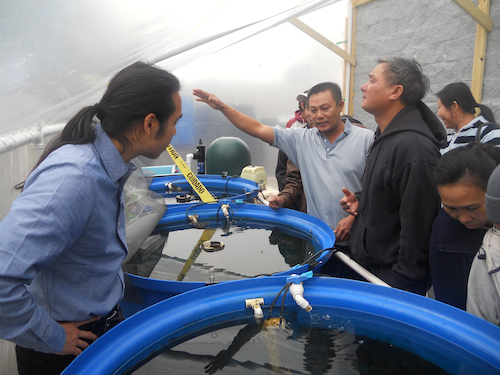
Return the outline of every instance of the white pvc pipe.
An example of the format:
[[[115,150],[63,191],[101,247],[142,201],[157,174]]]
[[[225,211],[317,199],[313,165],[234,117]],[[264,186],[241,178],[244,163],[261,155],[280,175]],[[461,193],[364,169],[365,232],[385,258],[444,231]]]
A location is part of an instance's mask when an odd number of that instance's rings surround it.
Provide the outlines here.
[[[196,171],[193,171],[192,160],[193,162],[194,154],[192,153],[188,153],[186,156],[186,164],[190,170],[194,172],[196,175]]]
[[[260,192],[259,192],[256,197],[260,202],[267,206],[269,206],[269,202],[263,197],[262,197]]]
[[[58,124],[50,125],[42,127],[41,131],[43,137],[52,135],[60,133],[64,128],[66,125],[66,123],[61,123],[63,124]]]
[[[0,138],[0,154],[28,144],[33,142],[37,142],[41,143],[44,136],[51,135],[58,133],[64,128],[65,124],[57,124],[55,125],[47,126],[43,128],[38,127],[34,127],[29,129]]]
[[[392,287],[374,275],[357,263],[341,251],[337,251],[333,254],[361,276],[365,278],[368,281],[374,284],[388,287]]]
[[[41,132],[38,130],[27,130],[5,137],[0,138],[0,154],[14,149],[19,147],[30,143],[34,141],[39,141],[41,138]]]

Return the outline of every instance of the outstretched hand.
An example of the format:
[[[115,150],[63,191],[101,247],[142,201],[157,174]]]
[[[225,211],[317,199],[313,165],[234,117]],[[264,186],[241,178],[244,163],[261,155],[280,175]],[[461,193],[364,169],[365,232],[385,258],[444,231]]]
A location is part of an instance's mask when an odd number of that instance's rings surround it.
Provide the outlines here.
[[[79,322],[61,322],[60,325],[65,329],[66,333],[66,341],[64,347],[62,351],[55,354],[62,355],[73,355],[78,356],[85,349],[90,345],[86,340],[92,342],[98,339],[98,336],[93,333],[89,331],[80,330],[79,327],[86,324],[99,320],[101,318],[98,316],[94,316],[94,317],[85,321]]]
[[[357,211],[359,206],[359,202],[355,194],[349,190],[344,187],[341,189],[345,196],[340,200],[340,203],[342,207],[345,211],[351,215],[355,216],[359,215]]]
[[[197,96],[196,101],[198,101],[203,102],[207,104],[212,108],[216,110],[221,110],[223,107],[223,102],[218,99],[215,95],[211,94],[199,89],[194,89],[193,91],[193,95]]]

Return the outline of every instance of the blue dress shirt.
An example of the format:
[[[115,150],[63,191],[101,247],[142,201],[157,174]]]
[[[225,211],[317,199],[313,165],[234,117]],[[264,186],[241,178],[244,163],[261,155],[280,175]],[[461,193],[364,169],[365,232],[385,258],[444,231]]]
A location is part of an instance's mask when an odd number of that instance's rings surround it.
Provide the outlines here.
[[[28,177],[23,191],[14,202],[10,211],[0,225],[0,326],[0,336],[21,346],[44,352],[60,352],[65,343],[65,330],[56,322],[69,321],[82,321],[95,316],[105,316],[122,299],[124,287],[121,265],[127,253],[125,226],[123,186],[135,167],[132,163],[126,163],[106,133],[97,124],[96,129],[97,138],[94,143],[82,145],[66,145],[51,153]]]

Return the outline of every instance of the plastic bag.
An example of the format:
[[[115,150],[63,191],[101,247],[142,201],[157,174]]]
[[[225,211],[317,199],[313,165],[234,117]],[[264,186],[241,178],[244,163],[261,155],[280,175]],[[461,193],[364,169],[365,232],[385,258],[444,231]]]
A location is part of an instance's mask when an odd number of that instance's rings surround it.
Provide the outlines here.
[[[166,211],[166,207],[163,201],[163,196],[148,189],[151,182],[147,182],[139,167],[129,178],[124,188],[125,204],[125,212],[126,234],[128,250],[128,254],[123,263],[124,264],[132,257],[151,234]]]

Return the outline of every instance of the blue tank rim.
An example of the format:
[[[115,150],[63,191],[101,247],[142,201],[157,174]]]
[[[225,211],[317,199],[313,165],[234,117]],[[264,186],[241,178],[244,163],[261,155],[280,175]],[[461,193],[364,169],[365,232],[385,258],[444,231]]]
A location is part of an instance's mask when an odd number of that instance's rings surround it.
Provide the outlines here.
[[[255,204],[229,201],[214,203],[193,203],[178,205],[168,205],[165,213],[152,234],[156,234],[166,230],[180,230],[194,227],[187,218],[188,213],[198,215],[198,222],[208,222],[215,227],[226,221],[221,209],[222,204],[229,204],[230,220],[241,226],[252,225],[261,229],[280,229],[283,233],[292,235],[310,241],[318,251],[319,255],[315,260],[315,267],[326,263],[331,256],[333,251],[326,251],[334,248],[335,242],[335,235],[330,227],[322,221],[310,215],[294,210],[282,208],[278,209],[273,209],[267,206]],[[275,273],[279,275],[288,275],[292,273],[302,273],[309,270],[309,264],[303,264],[289,270]],[[206,283],[199,283],[200,287]]]
[[[227,222],[220,208],[224,203],[229,205],[230,220],[238,224],[252,223],[261,228],[271,229],[277,227],[282,229],[285,233],[295,235],[301,238],[310,240],[319,250],[332,249],[335,243],[335,235],[332,229],[322,221],[308,214],[286,208],[273,209],[267,206],[249,203],[241,202],[236,199],[232,199],[221,202],[213,203],[191,203],[167,205],[167,210],[154,229],[153,234],[170,229],[174,230],[191,228],[195,226],[188,220],[188,215],[198,215],[198,222],[209,222],[214,225]]]
[[[213,194],[227,193],[228,197],[219,197],[218,200],[237,199],[241,199],[245,201],[250,202],[254,199],[260,190],[260,185],[251,180],[237,176],[226,176],[205,174],[196,176],[202,184]],[[175,174],[171,175],[154,177],[150,185],[149,190],[153,191],[165,197],[175,197],[180,194],[192,194],[193,189],[186,178],[181,174]],[[167,193],[164,184],[173,183],[178,190],[172,193]]]
[[[383,335],[394,333],[404,350],[416,336],[416,341],[427,340],[437,345],[438,354],[431,358],[429,351],[424,348],[418,354],[452,374],[459,372],[449,363],[439,363],[442,348],[449,347],[452,353],[467,357],[464,361],[480,370],[480,374],[498,373],[500,369],[500,358],[497,351],[500,346],[500,328],[471,314],[431,299],[400,290],[352,280],[320,277],[315,277],[304,282],[305,296],[313,307],[325,306],[349,314],[359,314],[382,322]],[[67,369],[63,374],[121,374],[159,350],[167,344],[213,324],[220,324],[229,317],[251,318],[253,312],[244,306],[244,299],[262,297],[265,302],[263,307],[265,312],[278,292],[286,283],[286,276],[273,276],[227,282],[192,290],[160,302],[132,316],[105,334],[82,353]],[[285,308],[298,309],[289,294],[285,300]]]

